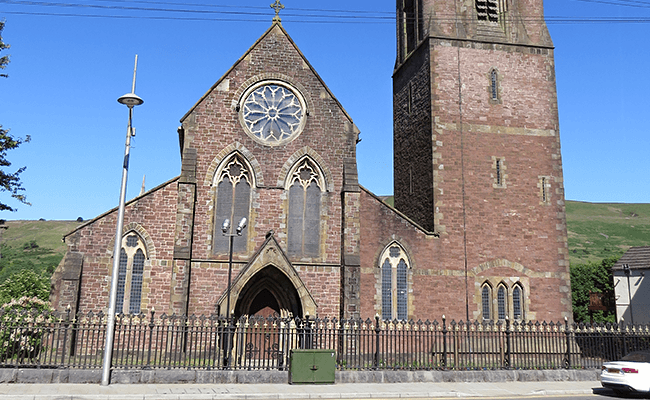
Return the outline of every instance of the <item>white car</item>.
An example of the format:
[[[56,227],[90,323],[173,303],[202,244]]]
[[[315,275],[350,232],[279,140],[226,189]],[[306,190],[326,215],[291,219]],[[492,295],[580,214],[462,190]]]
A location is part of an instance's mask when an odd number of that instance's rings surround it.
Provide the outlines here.
[[[612,389],[617,393],[623,393],[638,392],[645,393],[650,392],[650,351],[635,351],[623,357],[620,361],[610,362],[603,364],[601,374],[601,383],[603,387]]]

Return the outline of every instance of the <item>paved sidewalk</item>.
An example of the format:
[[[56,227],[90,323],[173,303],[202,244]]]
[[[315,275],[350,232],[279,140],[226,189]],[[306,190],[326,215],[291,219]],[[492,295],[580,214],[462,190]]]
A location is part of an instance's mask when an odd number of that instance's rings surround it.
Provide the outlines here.
[[[250,384],[115,384],[105,387],[95,384],[0,384],[0,400],[73,400],[180,400],[265,399],[415,399],[453,397],[504,397],[589,394],[603,391],[599,381],[564,381],[560,382],[517,382],[409,383],[352,383],[329,385]]]

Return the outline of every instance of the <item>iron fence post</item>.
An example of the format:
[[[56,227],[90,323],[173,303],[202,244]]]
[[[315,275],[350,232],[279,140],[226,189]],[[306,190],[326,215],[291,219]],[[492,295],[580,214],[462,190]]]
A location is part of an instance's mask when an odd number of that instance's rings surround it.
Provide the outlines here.
[[[506,317],[506,329],[505,333],[506,337],[506,350],[504,363],[507,370],[511,368],[511,364],[510,360],[511,356],[511,339],[510,322],[508,317]]]
[[[626,331],[623,318],[621,318],[621,323],[619,327],[621,333],[621,337],[623,346],[623,354],[618,357],[617,358],[617,359],[628,354],[627,345],[626,335]]]
[[[234,333],[235,328],[233,318],[234,320],[234,314],[228,318],[228,325],[226,329],[226,342],[224,358],[224,369],[230,370],[231,366],[231,361],[232,344]]]
[[[375,317],[375,351],[373,367],[374,370],[377,370],[379,366],[379,361],[380,345],[379,341],[380,335],[380,331],[379,322],[380,318],[378,314],[376,314]]]
[[[565,325],[566,345],[565,362],[565,366],[567,369],[571,367],[571,338],[570,340],[571,333],[569,328],[568,319],[565,315],[564,321],[565,319]]]
[[[149,325],[149,343],[147,357],[147,367],[150,367],[150,363],[152,347],[153,337],[153,330],[155,325],[154,322],[154,317],[155,311],[153,307],[152,308],[150,312],[151,313]]]
[[[446,319],[444,314],[442,317],[443,326],[442,330],[443,340],[443,350],[442,365],[443,369],[445,369],[447,365],[447,334]]]

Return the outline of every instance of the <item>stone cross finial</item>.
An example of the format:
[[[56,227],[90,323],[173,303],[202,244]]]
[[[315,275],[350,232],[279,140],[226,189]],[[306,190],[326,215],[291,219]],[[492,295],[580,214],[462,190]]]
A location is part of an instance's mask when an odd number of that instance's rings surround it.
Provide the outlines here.
[[[273,19],[274,24],[275,22],[279,23],[281,22],[281,18],[279,16],[279,12],[286,7],[280,3],[280,0],[275,0],[275,3],[270,5],[270,7],[275,9],[275,16]]]

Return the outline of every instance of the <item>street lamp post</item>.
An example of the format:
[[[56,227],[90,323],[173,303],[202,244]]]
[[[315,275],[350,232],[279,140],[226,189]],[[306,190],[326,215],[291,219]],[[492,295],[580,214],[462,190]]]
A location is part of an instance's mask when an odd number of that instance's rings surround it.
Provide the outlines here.
[[[634,325],[633,313],[632,302],[631,289],[630,282],[631,270],[628,264],[623,264],[623,270],[627,278],[628,297],[629,303],[630,314],[631,324]]]
[[[232,269],[233,247],[233,240],[235,236],[241,236],[247,225],[247,220],[244,216],[239,222],[236,229],[236,233],[232,233],[232,227],[229,219],[225,219],[222,225],[222,234],[229,238],[229,256],[228,279],[226,302],[226,313],[229,325],[228,326],[228,332],[226,342],[224,360],[224,367],[230,367],[230,357],[232,342],[232,336],[234,332],[234,327],[233,322],[234,312],[231,311],[230,306],[231,285],[232,279]]]
[[[125,146],[125,151],[123,163],[120,195],[113,256],[112,274],[107,319],[106,336],[102,368],[102,378],[101,385],[106,387],[110,382],[110,375],[115,328],[116,305],[117,289],[119,270],[121,243],[124,219],[126,190],[128,171],[131,137],[135,135],[132,126],[133,107],[143,104],[144,101],[134,93],[137,67],[137,60],[138,56],[136,54],[132,87],[132,91],[118,98],[118,102],[127,106],[129,110],[128,123]]]

